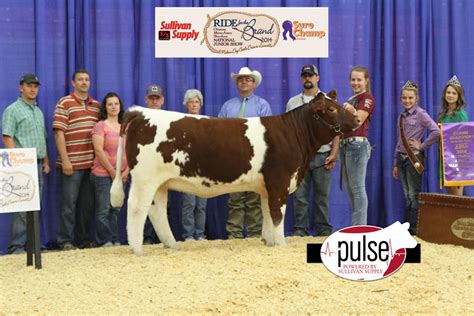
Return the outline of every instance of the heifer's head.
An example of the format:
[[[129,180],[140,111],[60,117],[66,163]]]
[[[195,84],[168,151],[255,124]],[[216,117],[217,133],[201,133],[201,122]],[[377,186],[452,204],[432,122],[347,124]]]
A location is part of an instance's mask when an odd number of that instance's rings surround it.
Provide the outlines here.
[[[350,131],[356,128],[360,125],[360,119],[354,110],[347,110],[345,109],[335,101],[337,95],[336,90],[331,90],[327,95],[320,93],[312,100],[309,103],[313,112],[313,118],[325,126],[335,134],[342,134]]]

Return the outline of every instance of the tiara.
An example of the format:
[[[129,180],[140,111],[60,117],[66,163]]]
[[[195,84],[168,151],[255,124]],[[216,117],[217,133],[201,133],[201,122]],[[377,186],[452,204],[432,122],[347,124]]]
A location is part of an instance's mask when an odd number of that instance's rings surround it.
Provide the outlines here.
[[[458,79],[456,75],[454,75],[447,83],[447,85],[452,85],[462,87],[462,85]]]
[[[402,90],[418,90],[418,87],[416,83],[414,82],[412,82],[408,80],[404,85],[403,84]]]

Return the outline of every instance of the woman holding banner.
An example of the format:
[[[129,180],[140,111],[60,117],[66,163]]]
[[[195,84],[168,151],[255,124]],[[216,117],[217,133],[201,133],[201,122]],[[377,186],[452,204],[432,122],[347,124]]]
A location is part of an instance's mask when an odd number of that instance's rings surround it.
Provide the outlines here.
[[[438,123],[447,123],[468,122],[468,116],[464,108],[467,105],[464,99],[464,90],[462,85],[455,74],[447,83],[443,91],[441,101],[441,111],[438,117]],[[447,193],[453,195],[462,196],[464,187],[462,186],[451,186],[446,188]],[[443,162],[440,155],[440,178],[443,182]]]

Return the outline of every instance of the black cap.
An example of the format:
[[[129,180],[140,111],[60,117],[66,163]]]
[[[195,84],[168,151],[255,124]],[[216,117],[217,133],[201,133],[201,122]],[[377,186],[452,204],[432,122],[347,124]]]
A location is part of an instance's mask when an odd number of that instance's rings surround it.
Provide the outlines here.
[[[314,65],[304,65],[301,71],[301,76],[306,73],[313,75],[319,76],[318,68]]]
[[[24,75],[23,75],[20,80],[20,84],[26,83],[28,84],[33,83],[40,84],[38,77],[34,74],[33,73],[29,73]]]

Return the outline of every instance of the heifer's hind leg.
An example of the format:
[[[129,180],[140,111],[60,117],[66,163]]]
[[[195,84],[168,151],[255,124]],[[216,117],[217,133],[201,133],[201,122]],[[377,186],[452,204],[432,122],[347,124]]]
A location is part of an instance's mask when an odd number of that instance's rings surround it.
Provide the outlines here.
[[[178,248],[176,241],[170,227],[167,215],[167,209],[168,191],[165,187],[161,187],[155,192],[154,203],[151,207],[148,214],[151,221],[160,241],[167,247],[174,249]]]
[[[128,242],[134,254],[139,256],[143,254],[143,235],[145,220],[155,192],[155,187],[150,185],[149,187],[137,186],[132,180],[128,202],[127,225]]]

